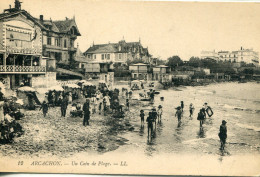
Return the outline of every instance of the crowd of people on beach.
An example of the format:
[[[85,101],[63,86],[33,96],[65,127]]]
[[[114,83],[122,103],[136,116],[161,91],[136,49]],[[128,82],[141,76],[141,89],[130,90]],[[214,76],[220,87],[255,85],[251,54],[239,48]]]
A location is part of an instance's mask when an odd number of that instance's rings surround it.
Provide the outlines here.
[[[95,94],[90,97],[86,99],[85,103],[82,105],[80,102],[72,104],[71,112],[75,111],[75,113],[80,112],[79,116],[83,116],[83,126],[88,126],[91,114],[96,114],[96,113],[105,115],[109,112],[113,111],[113,110],[123,113],[123,107],[125,107],[125,111],[130,111],[130,101],[132,97],[132,91],[122,87],[122,95],[125,100],[125,104],[120,104],[118,96],[119,96],[119,90],[115,89],[115,91],[113,91],[117,93],[116,99],[113,94],[113,93],[108,91],[106,92],[102,92],[98,89]],[[147,127],[148,139],[153,137],[154,129],[156,128],[156,124],[162,121],[163,110],[160,104],[157,109],[154,107],[148,111],[148,115],[146,119]],[[207,117],[211,118],[214,114],[211,107],[206,103],[204,103],[203,107],[199,110],[197,118],[199,122],[200,127],[202,130],[204,124]],[[66,111],[68,106],[71,102],[69,98],[70,96],[69,94],[60,96],[60,100],[59,101],[61,109],[61,116],[66,118]],[[226,122],[227,121],[223,120],[220,129],[219,136],[221,143],[220,149],[224,150],[227,134]],[[181,101],[179,106],[176,108],[175,117],[177,117],[178,122],[178,126],[180,126],[184,111],[184,101]],[[140,112],[141,123],[141,127],[144,127],[145,121],[145,113],[144,109],[141,109]],[[195,111],[194,105],[190,102],[189,109],[189,116],[192,120],[194,113],[194,109]],[[41,108],[45,117],[48,111],[48,104],[44,101]],[[154,103],[154,89],[149,92],[150,103]]]
[[[85,126],[89,125],[89,122],[91,114],[108,115],[106,114],[112,113],[115,117],[117,116],[122,117],[124,112],[123,111],[123,107],[126,110],[130,110],[130,101],[132,97],[132,91],[122,87],[122,96],[124,99],[124,103],[120,104],[119,95],[119,89],[109,90],[105,90],[97,89],[95,93],[90,96],[84,95],[81,97],[85,97],[84,102],[77,100],[72,102],[71,96],[70,92],[65,93],[64,91],[57,94],[55,94],[59,96],[55,96],[54,92],[47,94],[45,99],[41,105],[40,110],[42,110],[43,115],[45,118],[50,107],[59,106],[61,111],[61,117],[66,117],[67,111],[70,104],[70,116],[74,117],[78,116],[83,117],[83,125]]]
[[[84,103],[80,102],[72,102],[72,94],[69,92],[61,92],[58,94],[50,93],[46,95],[46,98],[41,105],[40,110],[42,110],[44,118],[48,114],[48,110],[52,107],[56,106],[60,106],[61,113],[61,117],[66,117],[68,106],[71,105],[70,116],[78,116],[83,117],[83,126],[88,126],[91,124],[89,122],[91,114],[97,114],[101,115],[102,113],[105,115],[109,113],[116,113],[122,116],[124,114],[123,107],[125,111],[130,111],[130,101],[132,98],[132,91],[122,87],[122,98],[126,100],[124,104],[120,104],[119,95],[119,89],[112,90],[103,90],[97,89],[95,94],[91,95],[86,98]],[[160,104],[157,109],[154,107],[151,109],[147,109],[149,110],[147,118],[146,118],[148,134],[148,138],[152,138],[156,125],[162,121],[163,111],[162,107]],[[213,114],[212,108],[205,102],[203,106],[198,113],[197,119],[200,123],[200,128],[202,128],[205,121],[207,117],[211,118]],[[226,123],[227,123],[224,119],[220,127],[219,136],[221,143],[221,150],[224,150],[225,145],[227,136],[227,130]],[[178,126],[180,126],[184,111],[184,103],[182,100],[179,105],[176,109],[175,116],[178,120]],[[190,102],[189,109],[189,116],[191,120],[195,111],[194,105]],[[141,123],[141,127],[144,127],[145,116],[144,109],[141,109],[140,112]],[[150,103],[153,104],[155,94],[154,90],[150,90],[149,95]],[[1,101],[3,96],[0,91]],[[161,97],[161,101],[165,98]]]

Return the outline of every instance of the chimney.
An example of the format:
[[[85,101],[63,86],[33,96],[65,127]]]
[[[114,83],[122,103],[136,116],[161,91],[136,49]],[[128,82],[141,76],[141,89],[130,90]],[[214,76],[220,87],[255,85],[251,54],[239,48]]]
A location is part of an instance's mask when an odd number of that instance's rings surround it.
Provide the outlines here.
[[[65,20],[68,20],[68,17],[65,17]]]
[[[43,15],[40,15],[40,21],[43,22]]]
[[[20,10],[21,10],[21,3],[23,3],[18,0],[15,0],[15,9]]]
[[[241,45],[241,50],[243,50],[242,46]]]
[[[9,9],[11,9],[11,5],[9,5]]]

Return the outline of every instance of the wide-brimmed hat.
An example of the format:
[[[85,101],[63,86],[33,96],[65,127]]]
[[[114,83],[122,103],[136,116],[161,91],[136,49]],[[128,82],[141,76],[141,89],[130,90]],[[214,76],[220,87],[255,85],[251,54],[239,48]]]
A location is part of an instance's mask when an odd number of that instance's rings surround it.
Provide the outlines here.
[[[222,124],[226,124],[227,122],[224,120],[222,120]]]
[[[176,109],[180,110],[181,108],[179,105]]]
[[[153,106],[152,110],[156,110],[155,106],[154,108]]]
[[[162,108],[161,104],[160,106],[159,104],[158,108]]]

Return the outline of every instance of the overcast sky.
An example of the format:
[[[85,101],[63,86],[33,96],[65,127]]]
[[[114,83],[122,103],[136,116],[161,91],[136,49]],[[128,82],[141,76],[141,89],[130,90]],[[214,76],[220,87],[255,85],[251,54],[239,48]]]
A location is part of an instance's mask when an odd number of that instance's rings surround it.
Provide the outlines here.
[[[253,48],[257,51],[260,51],[260,3],[231,3],[175,2],[115,2],[76,0],[22,0],[22,10],[23,8],[36,17],[43,13],[45,19],[61,20],[67,17],[71,18],[75,15],[77,25],[81,33],[77,40],[80,48],[83,52],[92,45],[94,40],[94,44],[113,42],[117,42],[123,38],[128,42],[133,41],[138,41],[140,36],[142,45],[149,48],[150,53],[155,57],[159,57],[166,59],[173,55],[179,55],[182,59],[186,60],[193,56],[200,56],[201,50],[237,50],[242,46],[245,48]],[[0,11],[9,7],[9,4],[13,5],[14,0],[0,0]]]

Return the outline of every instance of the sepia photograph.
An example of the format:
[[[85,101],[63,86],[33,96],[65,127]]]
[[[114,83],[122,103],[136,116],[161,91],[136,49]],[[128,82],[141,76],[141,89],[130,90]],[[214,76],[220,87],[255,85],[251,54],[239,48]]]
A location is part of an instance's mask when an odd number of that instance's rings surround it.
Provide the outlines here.
[[[206,2],[89,0],[3,0],[0,3],[0,172],[88,174],[93,175],[183,175],[256,176],[260,175],[260,67],[259,62],[260,40],[260,2]]]

